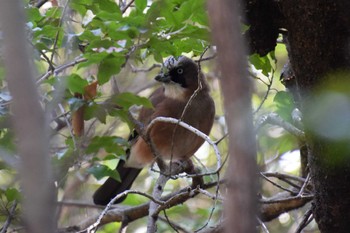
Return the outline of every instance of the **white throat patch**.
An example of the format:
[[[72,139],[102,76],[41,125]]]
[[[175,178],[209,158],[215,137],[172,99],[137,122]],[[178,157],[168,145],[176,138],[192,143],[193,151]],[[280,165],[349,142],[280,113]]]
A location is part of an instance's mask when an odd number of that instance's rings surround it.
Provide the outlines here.
[[[168,84],[164,84],[165,91],[164,89],[164,95],[169,98],[180,100],[185,100],[186,89],[182,87],[179,84],[175,83],[166,83]]]

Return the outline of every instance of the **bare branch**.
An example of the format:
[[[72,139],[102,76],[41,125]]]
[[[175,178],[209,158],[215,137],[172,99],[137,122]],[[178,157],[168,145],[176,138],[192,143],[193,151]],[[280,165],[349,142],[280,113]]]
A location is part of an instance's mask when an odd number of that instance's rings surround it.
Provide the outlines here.
[[[271,89],[273,82],[275,71],[276,70],[272,69],[271,78],[268,78],[269,82],[270,83],[265,83],[267,87],[267,89],[263,98],[261,102],[257,108],[254,112],[253,114],[256,114],[260,110],[267,99],[268,96],[271,90]],[[259,80],[261,80],[260,78]]]
[[[293,180],[299,182],[304,183],[305,181],[305,179],[303,177],[295,176],[288,174],[281,173],[275,172],[265,172],[261,173],[263,174],[267,177],[275,177],[284,181],[287,179]]]
[[[56,52],[57,46],[58,41],[60,33],[60,30],[57,30],[53,46],[49,64],[53,64],[53,59]],[[70,0],[66,0],[66,2],[63,9],[61,16],[59,21],[58,28],[62,28],[60,27],[62,26],[66,11],[68,7],[68,4]]]
[[[257,219],[263,231],[263,232],[268,233],[269,233],[269,232],[265,224],[264,225],[264,221],[263,223],[260,218],[257,217]]]
[[[153,64],[151,67],[147,68],[137,68],[130,64],[130,65],[132,72],[136,73],[143,72],[148,72],[156,68],[162,67],[161,66],[161,64]]]
[[[4,224],[1,229],[0,233],[6,233],[8,229],[8,227],[9,227],[14,216],[17,205],[17,201],[14,201],[10,210],[8,214],[8,216]]]
[[[292,194],[296,195],[297,193],[297,192],[286,188],[280,185],[275,182],[274,182],[263,174],[261,173],[259,174],[266,180],[275,186],[283,190],[291,193]]]
[[[83,232],[91,232],[95,230],[100,225],[102,220],[107,213],[111,208],[114,202],[119,199],[129,194],[138,194],[144,196],[148,198],[154,202],[161,205],[165,203],[164,202],[160,200],[157,200],[152,196],[142,192],[133,190],[128,190],[119,194],[112,199],[111,200],[104,209],[101,213],[97,219],[95,223],[92,224],[84,230],[80,231]]]
[[[290,196],[290,193],[286,192],[282,192],[272,197],[267,199],[262,199],[258,201],[262,204],[260,204],[259,213],[260,218],[263,222],[270,221],[275,218],[279,216],[281,214],[301,207],[312,200],[313,200],[313,195],[299,196]]]
[[[121,10],[123,14],[125,13],[128,8],[132,5],[135,0],[132,0]]]
[[[54,70],[50,70],[39,78],[38,79],[36,82],[38,84],[42,83],[45,80],[52,75],[56,75],[68,68],[71,67],[73,67],[78,64],[83,62],[87,61],[87,59],[80,56],[78,56],[74,61],[64,64],[58,67]]]
[[[164,219],[162,216],[157,217],[162,221],[168,223],[174,230],[175,231],[179,233],[179,231],[177,230],[179,230],[183,233],[189,233],[189,231],[188,231],[177,223],[174,222],[170,220],[166,214],[166,212],[164,209],[163,213],[164,211],[164,217],[165,215]]]
[[[197,62],[199,63],[199,62],[211,60],[217,57],[217,55],[215,52],[213,55],[206,57],[205,58],[201,56],[200,59],[194,61]]]
[[[100,220],[101,215],[101,214],[92,217],[88,219],[84,222],[77,226],[68,227],[80,230],[80,233],[87,232],[88,227],[90,229],[94,229],[92,226],[96,227],[96,220],[100,221],[98,226],[101,226],[111,222],[120,222],[124,221],[131,222],[148,215],[150,202],[134,207],[123,207],[118,205],[112,209],[110,207],[104,209],[108,209],[104,214]],[[189,199],[199,194],[199,192],[191,192],[191,187],[187,187],[180,190],[167,195],[156,201],[160,204],[164,203],[159,211],[161,211],[183,203]],[[225,180],[220,180],[220,181],[208,183],[202,185],[202,189],[208,189],[216,186],[225,182]],[[123,193],[115,197],[115,200],[123,195],[128,195]],[[62,229],[61,232],[69,232],[68,229]],[[134,193],[143,195],[144,193],[133,191]],[[148,195],[147,197],[152,197]],[[82,231],[81,229],[86,229]],[[113,202],[113,200],[110,201]]]
[[[298,194],[298,196],[302,196],[306,188],[309,183],[310,179],[310,173],[308,173],[308,174],[303,185],[300,190]]]
[[[165,185],[170,178],[171,175],[174,175],[179,173],[185,170],[182,164],[176,163],[171,163],[168,167],[167,165],[167,170],[162,172],[164,172],[165,173],[161,173],[157,180],[156,184],[153,190],[152,196],[157,199],[160,199],[164,189]],[[152,233],[157,231],[156,220],[157,222],[158,215],[161,209],[157,207],[168,206],[166,205],[162,205],[158,203],[154,202],[150,202],[148,221],[147,228],[147,232]]]
[[[256,125],[256,131],[257,131],[265,125],[268,124],[276,125],[281,127],[287,131],[301,140],[305,140],[305,134],[304,132],[288,122],[284,120],[276,113],[269,113],[258,118]]]
[[[301,233],[304,228],[313,220],[312,211],[311,207],[304,215],[303,218],[302,222],[300,223],[295,233]]]

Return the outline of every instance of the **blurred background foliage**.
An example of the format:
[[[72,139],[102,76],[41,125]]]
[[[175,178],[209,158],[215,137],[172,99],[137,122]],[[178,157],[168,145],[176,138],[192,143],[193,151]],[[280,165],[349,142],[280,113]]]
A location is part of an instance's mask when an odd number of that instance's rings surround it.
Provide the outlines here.
[[[37,71],[37,84],[41,94],[41,102],[50,120],[51,154],[58,191],[59,211],[57,215],[59,227],[72,226],[95,214],[99,213],[102,209],[91,208],[92,194],[107,176],[119,177],[114,168],[118,160],[125,157],[125,151],[128,147],[127,138],[133,128],[127,117],[128,110],[135,114],[141,106],[151,107],[146,97],[159,85],[153,80],[164,58],[171,56],[185,55],[201,61],[201,68],[207,77],[216,106],[216,120],[210,136],[214,141],[222,139],[225,134],[224,111],[222,107],[219,83],[220,76],[216,67],[216,47],[210,43],[210,32],[205,0],[170,0],[166,1],[146,0],[125,1],[119,0],[53,0],[51,1],[25,1],[25,7],[28,19],[26,26],[28,41]],[[264,57],[254,54],[247,58],[247,69],[254,88],[253,101],[253,109],[255,120],[267,113],[276,112],[285,120],[291,122],[291,113],[294,107],[289,94],[279,80],[281,70],[287,59],[287,52],[283,43],[279,42],[275,50]],[[16,155],[16,142],[11,129],[11,96],[7,89],[3,68],[0,65],[0,223],[6,221],[12,207],[15,206],[15,220],[11,229],[20,229],[19,214],[21,207],[17,202],[21,197],[16,169],[19,161]],[[296,139],[279,126],[266,125],[257,132],[258,148],[258,161],[261,171],[278,172],[299,175],[299,146]],[[200,195],[182,205],[166,210],[167,217],[189,231],[193,231],[207,225],[215,224],[221,217],[222,203],[214,201],[204,195]],[[285,214],[267,224],[267,228],[272,232],[293,232],[303,216],[303,210],[296,210]],[[216,165],[215,154],[206,143],[197,153],[196,163],[204,169],[214,169]],[[145,168],[140,177],[136,181],[133,188],[150,194],[157,174]],[[182,178],[168,182],[165,193],[187,186],[190,180]],[[278,192],[276,187],[262,180],[260,195],[268,197]],[[123,204],[133,206],[146,202],[147,198],[137,195],[129,195]],[[145,219],[141,219],[131,224],[128,232],[145,232]],[[120,227],[120,223],[110,223],[97,232],[114,232]],[[160,221],[159,232],[174,232],[167,221]],[[218,144],[224,159],[227,155],[227,137]],[[205,177],[206,181],[215,180],[217,177]]]

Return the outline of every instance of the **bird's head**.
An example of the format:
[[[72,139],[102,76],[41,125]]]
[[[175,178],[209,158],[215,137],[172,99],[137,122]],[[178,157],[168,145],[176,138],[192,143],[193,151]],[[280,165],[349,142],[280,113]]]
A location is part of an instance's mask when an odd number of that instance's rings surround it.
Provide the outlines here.
[[[183,99],[187,97],[192,95],[194,91],[198,88],[198,78],[202,78],[198,74],[198,65],[191,59],[185,56],[181,56],[176,59],[175,57],[169,57],[164,63],[160,73],[154,79],[164,84],[165,92],[164,92],[167,97],[177,99]]]

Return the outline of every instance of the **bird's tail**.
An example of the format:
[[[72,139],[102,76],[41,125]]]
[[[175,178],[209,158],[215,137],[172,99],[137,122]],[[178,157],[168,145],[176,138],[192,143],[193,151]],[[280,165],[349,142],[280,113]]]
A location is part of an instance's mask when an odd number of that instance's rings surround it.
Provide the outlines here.
[[[124,160],[120,160],[116,168],[120,176],[121,180],[121,182],[118,181],[110,177],[106,180],[104,184],[99,187],[95,192],[93,196],[93,200],[95,204],[100,205],[107,205],[110,201],[113,198],[117,195],[129,189],[133,183],[137,176],[138,176],[142,169],[135,168],[125,167],[125,162]],[[127,196],[125,196],[115,201],[115,204],[122,202],[126,197]]]

